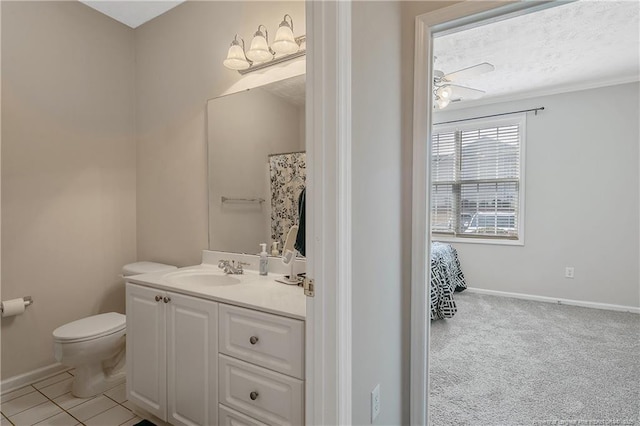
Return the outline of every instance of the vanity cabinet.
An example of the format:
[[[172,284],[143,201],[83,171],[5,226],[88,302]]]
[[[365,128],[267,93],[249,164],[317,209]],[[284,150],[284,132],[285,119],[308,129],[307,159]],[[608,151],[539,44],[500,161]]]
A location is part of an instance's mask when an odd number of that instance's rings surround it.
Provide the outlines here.
[[[212,425],[217,423],[217,354],[217,331],[218,303],[211,301],[127,283],[126,301],[127,319],[126,353],[127,359],[127,392],[129,400],[157,417],[174,425]]]
[[[127,374],[127,396],[132,403],[172,425],[229,426],[304,425],[304,321],[140,285],[128,282],[126,286],[127,334],[126,338]]]

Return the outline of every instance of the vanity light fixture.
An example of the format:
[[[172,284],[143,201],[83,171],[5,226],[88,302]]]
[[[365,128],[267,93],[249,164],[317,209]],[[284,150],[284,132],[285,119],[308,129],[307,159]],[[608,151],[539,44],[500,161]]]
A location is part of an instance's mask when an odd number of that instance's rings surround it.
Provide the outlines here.
[[[267,29],[263,24],[259,25],[257,30],[254,34],[249,50],[245,52],[245,43],[241,37],[242,45],[238,40],[238,35],[236,35],[230,46],[227,57],[223,62],[224,66],[233,70],[237,70],[240,74],[244,74],[261,69],[306,55],[306,35],[294,37],[293,30],[293,20],[290,15],[285,14],[283,20],[280,24],[273,44],[269,46]]]
[[[275,37],[272,47],[276,54],[291,54],[297,52],[299,48],[299,44],[295,40],[293,32],[293,21],[290,15],[286,14],[280,24]],[[290,23],[286,21],[288,16]]]
[[[228,51],[227,58],[223,61],[223,65],[230,69],[237,70],[239,71],[248,69],[251,65],[247,58],[245,54],[244,41],[241,37],[242,44],[241,46],[238,40],[238,35],[236,34],[234,38]]]
[[[250,48],[246,53],[246,57],[254,63],[260,63],[265,62],[273,58],[274,53],[271,49],[268,44],[268,31],[264,25],[259,25],[257,31],[256,31],[252,40]],[[261,30],[261,27],[264,28],[264,34]]]

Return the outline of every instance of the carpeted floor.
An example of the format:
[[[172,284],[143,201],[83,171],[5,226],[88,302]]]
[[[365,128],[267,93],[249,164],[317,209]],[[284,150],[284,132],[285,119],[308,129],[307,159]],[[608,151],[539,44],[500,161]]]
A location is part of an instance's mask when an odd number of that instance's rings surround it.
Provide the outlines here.
[[[499,297],[464,292],[455,294],[459,312],[452,319],[431,321],[430,376],[430,424],[434,426],[457,425],[493,426],[498,425],[640,425],[640,315]]]

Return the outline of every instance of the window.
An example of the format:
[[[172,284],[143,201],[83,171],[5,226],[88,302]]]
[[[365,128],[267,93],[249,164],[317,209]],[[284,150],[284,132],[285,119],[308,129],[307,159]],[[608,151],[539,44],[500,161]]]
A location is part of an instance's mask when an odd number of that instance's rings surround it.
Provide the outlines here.
[[[435,125],[432,140],[431,171],[432,183],[431,206],[431,230],[433,237],[440,240],[459,241],[523,243],[523,218],[524,184],[523,162],[525,124],[524,114],[507,118],[479,119],[449,124]]]

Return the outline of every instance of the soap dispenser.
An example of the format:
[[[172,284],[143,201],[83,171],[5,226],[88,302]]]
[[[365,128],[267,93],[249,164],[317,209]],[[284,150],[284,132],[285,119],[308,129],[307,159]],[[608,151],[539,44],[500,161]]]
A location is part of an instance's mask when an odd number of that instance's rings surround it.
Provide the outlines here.
[[[278,247],[279,242],[278,241],[274,241],[272,242],[271,255],[274,256],[279,256],[280,254]]]
[[[259,267],[259,274],[261,275],[265,275],[265,277],[268,273],[268,254],[266,250],[266,243],[261,243],[260,245],[261,247]]]

